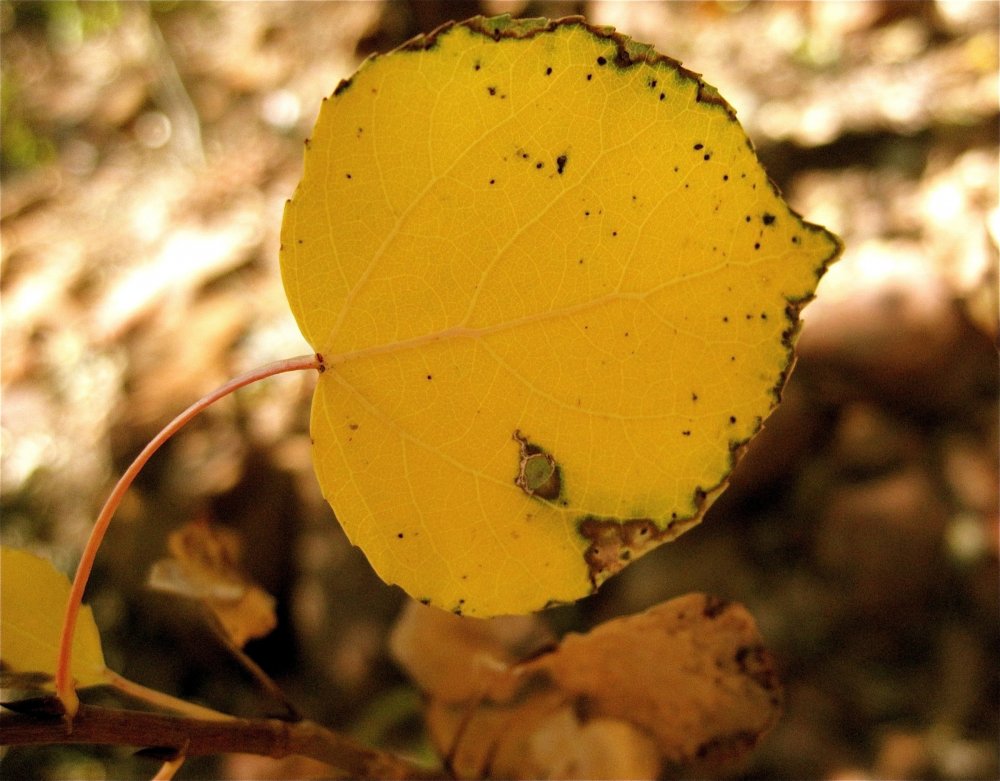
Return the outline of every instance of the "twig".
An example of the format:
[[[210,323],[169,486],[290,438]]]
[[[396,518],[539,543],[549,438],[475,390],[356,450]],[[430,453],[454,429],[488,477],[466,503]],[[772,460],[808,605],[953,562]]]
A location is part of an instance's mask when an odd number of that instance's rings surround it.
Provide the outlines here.
[[[278,704],[285,710],[285,721],[298,721],[302,719],[301,713],[275,681],[238,645],[232,639],[218,618],[205,603],[201,601],[200,605],[205,619],[216,636],[234,658],[253,678],[258,685]]]
[[[67,733],[62,718],[21,713],[0,715],[0,743],[8,745],[71,744],[92,744],[163,748],[187,757],[225,753],[248,753],[276,758],[297,754],[329,764],[348,777],[362,779],[421,779],[440,778],[442,773],[426,770],[401,757],[365,746],[357,741],[307,720],[293,723],[272,719],[203,720],[177,716],[80,704],[74,719],[72,733]]]

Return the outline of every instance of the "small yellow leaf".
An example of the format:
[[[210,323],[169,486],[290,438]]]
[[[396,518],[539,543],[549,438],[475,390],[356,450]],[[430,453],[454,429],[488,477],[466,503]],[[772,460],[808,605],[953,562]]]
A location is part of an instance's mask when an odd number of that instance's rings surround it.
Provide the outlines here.
[[[70,583],[67,577],[55,569],[51,562],[26,551],[3,546],[0,550],[0,658],[5,667],[17,672],[40,672],[54,677],[62,624],[70,590]],[[106,684],[106,669],[99,633],[90,606],[83,606],[78,616],[73,644],[72,673],[79,687]]]
[[[732,110],[714,89],[675,62],[606,28],[592,28],[578,18],[556,21],[476,18],[426,35],[385,56],[371,58],[324,103],[305,155],[304,176],[283,217],[281,263],[286,293],[304,336],[326,362],[314,396],[311,426],[317,479],[346,532],[384,579],[437,606],[474,615],[520,613],[583,597],[632,560],[696,524],[721,490],[740,452],[774,406],[791,365],[798,313],[841,246],[835,236],[795,215],[768,180]]]

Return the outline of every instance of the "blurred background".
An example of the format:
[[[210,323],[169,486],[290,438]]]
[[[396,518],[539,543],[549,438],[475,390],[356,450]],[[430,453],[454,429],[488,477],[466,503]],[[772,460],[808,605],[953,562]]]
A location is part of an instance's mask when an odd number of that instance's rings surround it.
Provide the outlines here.
[[[777,658],[787,689],[787,715],[745,769],[745,778],[997,778],[1000,624],[998,501],[998,5],[993,2],[524,2],[377,0],[370,2],[6,2],[0,3],[2,391],[2,543],[37,550],[71,573],[98,508],[117,476],[157,430],[196,398],[242,370],[308,351],[287,310],[277,268],[281,209],[301,174],[301,149],[322,99],[366,57],[448,20],[501,12],[555,17],[579,13],[649,43],[703,75],[734,106],[772,177],[798,212],[840,234],[848,248],[804,316],[799,363],[779,408],[702,526],[637,562],[594,597],[546,616],[559,631],[579,629],[689,591],[706,591],[746,603]],[[263,715],[273,708],[184,602],[146,589],[144,579],[171,531],[189,520],[208,519],[242,534],[248,571],[278,599],[280,627],[247,649],[309,717],[386,746],[420,752],[419,699],[387,656],[386,635],[405,598],[373,575],[363,557],[348,544],[319,493],[309,462],[308,405],[314,377],[306,373],[268,380],[218,404],[186,428],[147,467],[116,516],[89,590],[110,667],[141,683],[241,715]],[[0,761],[5,778],[148,778],[158,764],[123,749],[54,748],[9,750]],[[315,769],[248,758],[190,760],[178,777],[300,777]]]

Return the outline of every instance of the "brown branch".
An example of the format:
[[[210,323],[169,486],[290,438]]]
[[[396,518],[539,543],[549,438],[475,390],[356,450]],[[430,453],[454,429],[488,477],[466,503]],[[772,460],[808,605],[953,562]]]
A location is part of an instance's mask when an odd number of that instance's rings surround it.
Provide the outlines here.
[[[68,733],[65,720],[58,716],[20,713],[0,715],[0,745],[74,744],[99,744],[163,749],[191,756],[227,753],[247,753],[277,758],[295,754],[309,757],[331,765],[349,777],[364,779],[426,779],[440,776],[395,755],[367,747],[349,737],[336,733],[310,721],[291,723],[273,719],[254,719],[208,720],[122,709],[113,709],[82,704],[72,721],[72,731]]]

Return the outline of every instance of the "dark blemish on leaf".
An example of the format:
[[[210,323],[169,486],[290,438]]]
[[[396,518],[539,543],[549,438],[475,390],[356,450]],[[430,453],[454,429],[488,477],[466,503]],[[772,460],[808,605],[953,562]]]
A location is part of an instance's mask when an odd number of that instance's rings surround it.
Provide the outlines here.
[[[658,83],[657,79],[653,78],[648,81],[648,85],[650,89],[655,89],[658,84]]]
[[[541,169],[543,168],[544,164],[544,163],[540,161],[536,163],[535,167],[540,170]]]
[[[514,432],[513,439],[518,442],[520,458],[518,472],[514,479],[515,484],[530,496],[548,500],[558,499],[562,488],[561,469],[552,456],[540,447],[528,441],[518,430]]]
[[[584,216],[587,217],[591,216],[590,215],[590,211],[589,210],[585,210],[584,212]]]
[[[754,244],[754,248],[755,250],[759,250],[761,246],[760,242],[755,242]]]
[[[705,597],[705,603],[703,609],[703,616],[710,619],[716,618],[720,615],[728,608],[731,603],[729,600],[719,597],[710,595]]]
[[[674,165],[673,170],[675,173],[679,172],[679,166],[675,166]]]
[[[589,72],[586,76],[586,80],[589,81],[593,80],[592,79],[592,74],[590,73]]]
[[[750,215],[746,215],[745,217],[745,221],[746,223],[750,223],[752,221],[752,217]]]
[[[769,213],[764,213],[762,217],[762,221],[764,225],[770,226],[775,222],[776,218],[775,216]]]
[[[618,236],[618,232],[615,230],[611,232],[612,237],[616,237]]]
[[[496,86],[488,86],[487,89],[488,93],[492,96],[496,96],[497,90]]]
[[[547,67],[545,73],[546,76],[551,75],[553,71],[554,70],[550,67]]]
[[[737,418],[734,416],[730,416],[729,419],[730,424],[734,424],[737,422]]]
[[[304,145],[307,150],[311,149],[311,139],[309,138],[305,138],[304,141]]]
[[[760,317],[761,320],[767,320],[768,318],[767,313],[765,312],[761,312]]]
[[[701,143],[698,143],[694,144],[693,148],[695,151],[699,151],[703,149],[704,145]]]
[[[418,601],[422,604],[428,607],[431,603],[431,599],[427,598],[420,598]]]
[[[607,61],[605,57],[601,56],[599,56],[596,61],[599,66],[603,66],[607,64]]]
[[[404,533],[402,532],[398,532],[396,536],[399,539],[403,539],[404,537]]]
[[[724,182],[729,180],[729,178],[728,174],[724,174],[722,178]]]
[[[431,374],[427,374],[425,378],[429,381],[433,379],[433,377]]]
[[[796,235],[791,238],[792,243],[795,244],[799,244],[800,240],[799,236]]]
[[[585,695],[579,695],[572,701],[572,707],[578,721],[582,724],[587,722],[596,716],[600,714],[600,712],[592,697]]]
[[[583,555],[590,571],[590,579],[595,590],[609,577],[624,568],[629,561],[639,557],[653,548],[667,536],[665,532],[661,532],[649,518],[628,519],[622,522],[614,518],[603,518],[596,516],[585,516],[579,524],[578,532],[591,543]]]
[[[476,61],[473,67],[474,71],[479,71],[481,68],[481,63],[478,61]]]
[[[659,100],[661,101],[665,100],[665,93],[661,92],[659,95]]]
[[[566,154],[558,156],[556,160],[557,168],[557,173],[561,175],[564,171],[568,158]]]
[[[696,393],[692,392],[691,396],[692,402],[696,402],[699,400],[699,396]]]
[[[723,315],[722,320],[724,323],[728,323],[729,321],[729,320],[728,316],[724,316]]]
[[[494,185],[496,180],[494,179],[490,179],[489,182],[490,185]]]
[[[348,78],[341,81],[333,91],[333,96],[338,96],[352,85],[352,78]]]
[[[350,173],[345,173],[346,179],[351,180],[352,178],[352,174]]]
[[[348,423],[348,428],[353,431],[354,431],[358,430],[359,426],[359,424],[355,423]]]
[[[692,432],[690,431],[692,430],[682,430],[682,436],[686,437],[690,437]]]
[[[684,189],[689,189],[689,184],[687,183],[684,184]]]
[[[709,153],[707,153],[703,155],[703,160],[708,161],[711,159],[711,154]]]
[[[756,644],[751,646],[742,646],[735,652],[734,659],[741,673],[749,678],[766,691],[780,691],[780,683],[775,672],[770,654],[764,646]]]
[[[745,315],[745,319],[749,321],[750,320],[752,320],[753,316],[752,314],[748,313]]]

